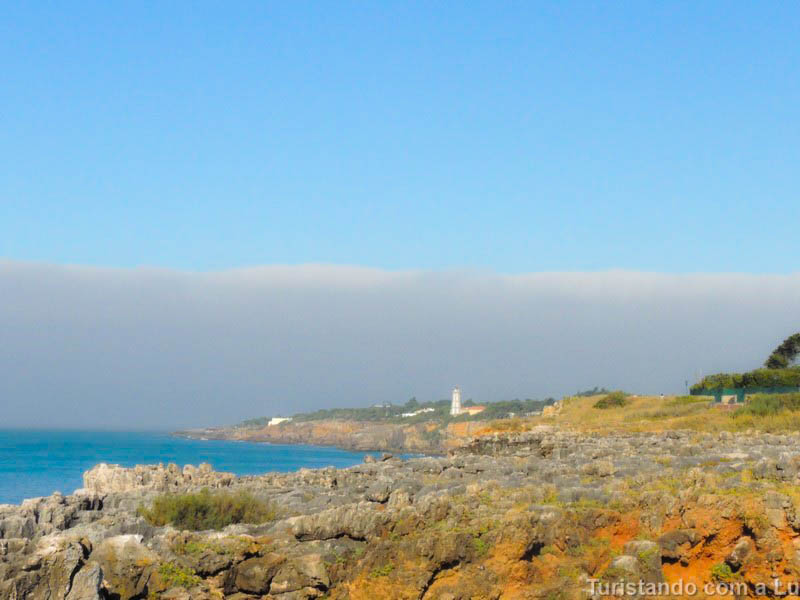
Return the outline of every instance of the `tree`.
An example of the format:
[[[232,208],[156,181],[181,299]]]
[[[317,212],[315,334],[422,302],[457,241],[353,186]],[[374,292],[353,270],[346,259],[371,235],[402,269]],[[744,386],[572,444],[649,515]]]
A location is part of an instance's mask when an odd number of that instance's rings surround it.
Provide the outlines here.
[[[789,367],[795,360],[800,352],[800,333],[795,333],[784,340],[772,353],[765,362],[765,366],[769,369],[781,369]]]

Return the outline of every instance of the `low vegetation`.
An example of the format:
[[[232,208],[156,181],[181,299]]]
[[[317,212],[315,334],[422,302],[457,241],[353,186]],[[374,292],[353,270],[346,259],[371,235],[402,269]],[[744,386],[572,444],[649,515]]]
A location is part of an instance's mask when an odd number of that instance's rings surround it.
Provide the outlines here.
[[[709,396],[669,396],[662,398],[655,396],[628,396],[624,407],[615,409],[597,408],[596,403],[606,397],[569,397],[562,400],[562,409],[556,416],[546,421],[536,418],[524,419],[520,425],[524,429],[529,429],[539,424],[555,424],[575,430],[605,432],[639,432],[684,429],[699,431],[747,431],[782,432],[800,430],[800,393],[778,395],[762,394],[748,396],[747,403],[731,410],[717,404]]]
[[[628,401],[628,394],[618,390],[607,394],[601,398],[594,404],[594,408],[605,409],[609,408],[622,407],[626,405]]]
[[[545,407],[553,404],[556,400],[550,397],[543,400],[529,399],[518,399],[485,403],[485,410],[475,415],[464,414],[457,416],[450,416],[451,401],[447,399],[431,402],[419,402],[416,398],[412,398],[403,405],[386,404],[363,408],[345,408],[323,409],[308,413],[300,413],[293,416],[292,421],[298,423],[327,420],[347,420],[367,422],[387,422],[401,424],[412,424],[433,421],[446,425],[451,422],[470,421],[487,421],[510,418],[538,413]],[[250,428],[265,427],[270,420],[266,416],[245,421],[240,426]],[[463,404],[464,408],[476,405],[473,400],[468,399]],[[402,415],[425,410],[411,417]]]
[[[157,526],[171,525],[179,529],[196,531],[207,530],[219,530],[229,525],[238,523],[259,524],[275,520],[276,512],[273,506],[244,491],[234,492],[211,492],[207,489],[196,493],[176,494],[165,494],[157,497],[151,507],[139,507],[139,513],[151,524]]]
[[[390,564],[386,564],[382,566],[373,568],[369,575],[372,579],[376,578],[385,577],[391,574],[395,569],[394,565]]]
[[[795,388],[800,387],[800,366],[795,366],[796,359],[800,353],[800,333],[795,333],[784,340],[770,355],[765,362],[763,368],[744,373],[723,373],[707,376],[691,388],[693,395],[708,391],[739,388],[751,389],[764,388]]]
[[[790,393],[788,394],[758,394],[748,397],[747,403],[738,409],[734,415],[737,419],[746,415],[750,415],[760,417],[765,417],[793,411],[800,411],[800,393]]]
[[[159,566],[158,573],[163,583],[167,588],[180,587],[188,589],[198,585],[202,582],[201,578],[197,576],[193,570],[179,566],[173,563],[164,563]]]
[[[728,564],[723,562],[715,564],[711,568],[711,576],[714,581],[721,582],[728,582],[734,579],[734,574],[732,570]]]
[[[711,391],[723,389],[747,388],[771,388],[796,387],[800,386],[800,366],[775,369],[763,368],[744,373],[723,373],[707,376],[691,388],[692,394],[698,394],[704,391]]]

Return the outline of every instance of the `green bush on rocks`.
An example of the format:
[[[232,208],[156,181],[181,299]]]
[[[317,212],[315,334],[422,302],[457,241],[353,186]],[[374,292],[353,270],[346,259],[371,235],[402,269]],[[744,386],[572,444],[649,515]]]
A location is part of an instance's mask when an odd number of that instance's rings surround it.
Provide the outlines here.
[[[212,493],[205,489],[197,493],[175,494],[166,494],[156,497],[151,507],[140,507],[138,512],[151,524],[157,526],[171,525],[182,530],[219,530],[229,525],[241,523],[260,524],[274,520],[276,512],[272,505],[257,498],[245,491]]]

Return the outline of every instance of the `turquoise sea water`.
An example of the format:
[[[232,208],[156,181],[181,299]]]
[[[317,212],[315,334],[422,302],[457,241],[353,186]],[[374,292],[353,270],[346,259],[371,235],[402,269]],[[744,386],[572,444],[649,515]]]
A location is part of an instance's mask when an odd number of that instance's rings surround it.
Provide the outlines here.
[[[327,466],[346,467],[362,462],[364,454],[327,447],[296,445],[274,445],[244,442],[192,440],[174,437],[164,433],[0,430],[0,503],[18,503],[27,498],[49,495],[56,491],[68,494],[82,486],[82,473],[100,462],[132,466],[136,464],[176,463],[180,465],[208,462],[217,470],[243,475],[261,474],[270,471],[292,471],[303,467],[318,468]]]

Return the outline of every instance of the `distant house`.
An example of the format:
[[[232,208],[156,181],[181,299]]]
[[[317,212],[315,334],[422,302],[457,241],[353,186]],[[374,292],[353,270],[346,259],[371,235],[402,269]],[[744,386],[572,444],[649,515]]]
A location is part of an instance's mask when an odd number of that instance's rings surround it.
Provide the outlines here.
[[[278,425],[284,422],[289,422],[293,419],[290,417],[274,417],[268,422],[268,426],[271,426]]]
[[[473,406],[465,407],[461,409],[461,414],[467,413],[471,416],[477,415],[485,410],[487,406],[481,405],[477,405]]]

